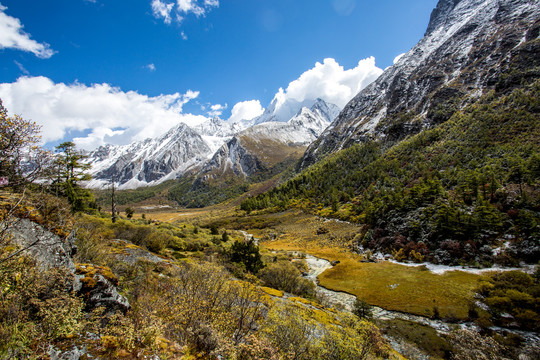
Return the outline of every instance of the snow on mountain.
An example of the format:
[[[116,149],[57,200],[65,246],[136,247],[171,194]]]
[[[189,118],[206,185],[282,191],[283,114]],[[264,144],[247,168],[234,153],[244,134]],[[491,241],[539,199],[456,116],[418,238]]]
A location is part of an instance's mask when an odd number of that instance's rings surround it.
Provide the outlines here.
[[[91,173],[94,179],[87,183],[88,187],[99,188],[109,186],[113,175],[121,190],[157,184],[183,175],[188,171],[195,171],[211,160],[223,146],[231,145],[233,156],[239,147],[232,146],[240,138],[250,138],[254,141],[270,141],[276,144],[291,146],[305,146],[314,140],[326,128],[339,112],[339,108],[320,99],[309,102],[311,107],[301,107],[299,103],[295,105],[296,112],[285,122],[265,122],[255,126],[247,127],[250,122],[228,123],[216,117],[196,126],[190,127],[184,124],[179,124],[157,139],[149,139],[123,146],[103,146],[90,153],[88,161],[92,166]],[[256,160],[250,161],[246,164],[255,164]],[[245,154],[237,157],[245,157]],[[275,119],[279,117],[268,117]]]
[[[310,145],[302,161],[302,167],[307,167],[328,154],[369,139],[378,138],[395,141],[445,121],[451,114],[450,109],[461,106],[478,98],[487,89],[492,89],[498,82],[502,74],[510,72],[510,64],[521,66],[538,60],[538,27],[540,11],[537,0],[440,0],[433,12],[424,37],[392,66],[386,69],[382,75],[353,98],[316,142]]]
[[[258,124],[248,128],[237,134],[223,145],[205,165],[200,174],[216,172],[224,173],[230,170],[236,175],[248,176],[259,171],[272,166],[297,152],[299,148],[303,148],[316,139],[335,117],[339,112],[339,108],[335,105],[327,103],[318,98],[312,103],[310,108],[302,107],[286,122],[271,121]]]
[[[204,139],[195,131],[182,122],[158,138],[145,140],[127,145],[119,146],[108,145],[100,147],[89,154],[88,163],[92,164],[91,172],[93,179],[86,186],[96,188],[109,186],[110,182],[113,177],[121,189],[127,189],[150,185],[173,179],[198,165],[212,155],[212,150]]]
[[[298,101],[290,98],[282,99],[276,96],[265,110],[263,114],[252,120],[252,124],[255,125],[268,122],[287,122],[299,112],[303,108],[321,107],[317,111],[323,112],[325,111],[330,113],[320,114],[327,118],[331,118],[330,122],[340,111],[335,112],[337,106],[332,104],[328,105],[325,101],[321,99]]]
[[[302,145],[307,145],[316,139],[339,113],[339,108],[335,105],[326,103],[322,98],[311,102],[310,107],[302,107],[292,116],[286,122],[274,121],[270,121],[258,124],[243,131],[238,135],[248,136],[252,138],[264,138],[291,144]]]

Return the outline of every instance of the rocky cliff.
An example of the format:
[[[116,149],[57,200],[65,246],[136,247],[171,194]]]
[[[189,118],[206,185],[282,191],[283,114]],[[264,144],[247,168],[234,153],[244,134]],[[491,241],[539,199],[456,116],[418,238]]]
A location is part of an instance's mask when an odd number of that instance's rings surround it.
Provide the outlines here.
[[[163,135],[155,139],[150,139],[123,146],[102,146],[90,154],[89,161],[92,166],[92,174],[94,179],[89,183],[90,187],[108,186],[113,177],[120,184],[120,188],[132,188],[161,182],[169,179],[173,179],[208,158],[212,153],[209,143],[197,132],[186,125],[182,123],[173,128]]]
[[[393,143],[407,136],[445,121],[456,111],[496,86],[512,87],[512,83],[519,84],[524,78],[537,76],[539,72],[540,53],[539,49],[540,9],[536,0],[441,0],[433,11],[424,38],[396,63],[350,101],[331,125],[307,150],[301,162],[302,169],[309,166],[330,153],[373,138]]]

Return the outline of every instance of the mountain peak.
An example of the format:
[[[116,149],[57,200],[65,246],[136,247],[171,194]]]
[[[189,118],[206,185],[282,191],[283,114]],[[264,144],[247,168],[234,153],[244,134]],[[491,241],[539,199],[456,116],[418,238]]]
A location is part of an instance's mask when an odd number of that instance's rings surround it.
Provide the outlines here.
[[[375,138],[388,142],[396,142],[449,119],[456,110],[477,99],[486,91],[493,89],[513,70],[538,66],[538,24],[540,20],[540,10],[536,1],[526,0],[440,0],[432,15],[425,36],[397,63],[385,70],[379,78],[361,91],[346,105],[339,115],[325,131],[307,150],[302,161],[302,169],[333,152]]]
[[[441,26],[445,24],[449,17],[449,15],[454,9],[458,3],[463,0],[440,0],[435,8],[432,12],[430,16],[430,20],[425,35],[426,36],[430,34],[435,30]]]

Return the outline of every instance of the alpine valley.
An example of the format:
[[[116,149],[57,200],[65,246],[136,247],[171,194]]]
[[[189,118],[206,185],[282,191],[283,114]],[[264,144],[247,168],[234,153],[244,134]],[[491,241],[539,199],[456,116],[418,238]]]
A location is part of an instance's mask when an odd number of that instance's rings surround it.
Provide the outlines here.
[[[300,101],[276,97],[258,117],[231,122],[215,117],[194,127],[181,122],[160,136],[122,146],[104,145],[89,153],[78,153],[73,142],[62,143],[50,159],[39,149],[36,125],[8,112],[0,103],[0,358],[95,359],[367,360],[374,359],[540,359],[540,4],[538,0],[439,0],[430,18],[423,38],[341,108],[322,99],[325,93]],[[173,11],[200,3],[198,17],[220,1],[177,1],[178,5],[153,0],[153,12],[168,22]],[[23,146],[30,148],[33,167],[21,155]]]

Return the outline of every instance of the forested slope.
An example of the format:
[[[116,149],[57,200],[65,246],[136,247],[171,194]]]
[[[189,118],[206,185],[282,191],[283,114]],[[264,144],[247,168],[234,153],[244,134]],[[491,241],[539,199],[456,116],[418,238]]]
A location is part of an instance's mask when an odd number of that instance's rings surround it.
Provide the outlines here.
[[[508,85],[504,78],[498,88],[486,94],[476,102],[454,113],[449,120],[434,128],[424,131],[393,146],[383,141],[366,142],[338,152],[305,170],[293,179],[274,190],[243,202],[241,208],[248,211],[259,209],[300,206],[326,216],[365,224],[365,234],[355,245],[378,250],[393,251],[399,259],[410,258],[414,260],[428,259],[435,262],[450,263],[462,261],[473,263],[490,263],[494,261],[510,265],[520,260],[536,261],[540,255],[539,234],[540,193],[538,188],[540,175],[540,115],[540,80],[527,85]]]

